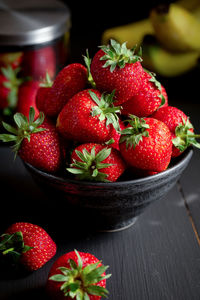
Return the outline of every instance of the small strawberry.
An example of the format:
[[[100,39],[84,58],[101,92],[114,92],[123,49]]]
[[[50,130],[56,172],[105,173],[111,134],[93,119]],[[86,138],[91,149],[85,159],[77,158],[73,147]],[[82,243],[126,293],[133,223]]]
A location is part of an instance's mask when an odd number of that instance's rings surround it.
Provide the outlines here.
[[[67,168],[68,171],[76,175],[77,179],[81,180],[98,181],[102,181],[107,182],[111,181],[113,182],[117,180],[122,174],[125,170],[125,164],[121,157],[120,153],[116,149],[110,148],[104,145],[92,143],[87,143],[80,145],[74,149],[71,155],[71,162],[70,168]]]
[[[25,222],[18,222],[10,226],[1,237],[0,248],[0,252],[2,256],[9,256],[14,263],[21,263],[24,267],[30,271],[36,270],[40,268],[46,263],[55,255],[56,251],[56,245],[52,239],[49,235],[44,229],[37,225]]]
[[[21,113],[27,117],[28,119],[30,107],[33,107],[35,111],[35,117],[36,119],[39,115],[39,111],[36,106],[36,97],[39,87],[39,83],[38,81],[30,80],[25,82],[19,87],[18,94],[18,101],[16,109],[16,111]]]
[[[194,128],[189,119],[182,110],[172,106],[168,106],[166,107],[162,107],[152,115],[152,117],[161,121],[165,123],[168,127],[169,128],[172,135],[172,144],[173,142],[172,154],[173,158],[178,156],[190,146],[192,145],[198,148],[200,148],[200,144],[196,141],[196,138],[200,138],[200,135],[196,135],[194,132]]]
[[[17,77],[20,70],[19,68],[13,69],[9,64],[9,66],[1,68],[0,77],[0,109],[4,109],[5,113],[9,113],[9,109],[13,110],[16,107],[18,99],[18,90],[20,85],[22,84],[23,80]]]
[[[62,158],[61,151],[60,139],[55,127],[53,123],[47,119],[44,120],[44,115],[41,111],[37,119],[35,119],[35,115],[34,108],[30,107],[29,120],[24,115],[20,113],[16,113],[14,116],[14,120],[17,126],[15,128],[4,122],[3,123],[4,128],[10,133],[8,134],[0,134],[0,139],[4,142],[14,142],[13,151],[20,156],[23,161],[29,163],[35,167],[48,172],[56,172],[60,167]]]
[[[121,133],[122,135],[120,141],[120,151],[125,161],[131,166],[139,169],[151,171],[156,172],[160,172],[165,170],[168,166],[171,160],[172,148],[171,134],[166,124],[158,120],[151,118],[139,118],[130,114],[130,118],[128,121],[128,125]]]
[[[99,51],[95,55],[91,63],[91,72],[93,79],[96,84],[96,88],[101,91],[110,93],[115,89],[115,105],[119,105],[127,101],[137,94],[141,87],[143,83],[143,78],[144,72],[141,64],[142,58],[134,53],[135,49],[127,49],[126,43],[121,45],[115,41],[111,39],[111,44],[106,46],[101,46]]]
[[[143,84],[141,88],[138,93],[134,97],[127,101],[122,104],[123,109],[122,109],[121,113],[125,115],[131,114],[135,115],[139,117],[144,117],[149,116],[161,106],[167,106],[168,104],[168,97],[165,89],[155,77],[154,74],[146,70],[144,74],[145,74],[143,80]]]
[[[1,53],[0,56],[0,67],[7,67],[9,65],[14,69],[18,68],[20,65],[22,61],[23,53],[24,52],[12,52],[8,53]]]
[[[39,85],[39,89],[37,90],[36,99],[36,106],[40,111],[45,112],[46,110],[46,105],[48,100],[46,99],[50,98],[51,89],[53,82],[50,78],[48,72],[46,73],[46,77]]]
[[[87,84],[87,71],[86,67],[81,64],[77,63],[73,63],[66,66],[58,73],[46,98],[41,100],[37,99],[37,103],[38,109],[43,111],[46,116],[57,117],[57,116],[63,107],[69,100],[73,96],[77,93],[85,88]],[[39,94],[38,97],[39,99]]]
[[[74,140],[80,142],[92,142],[103,143],[110,139],[111,132],[113,127],[117,130],[119,129],[119,125],[117,113],[121,112],[120,111],[120,107],[113,106],[113,99],[114,93],[110,94],[102,94],[98,91],[93,89],[87,89],[78,93],[71,98],[63,108],[58,116],[57,121],[57,128],[61,135],[70,140]]]
[[[47,71],[49,75],[52,80],[55,76],[56,72],[56,57],[55,52],[53,48],[49,46],[38,49],[33,50],[25,51],[23,57],[22,62],[22,68],[23,76],[30,76],[34,79],[37,80],[41,80],[46,77],[46,73]]]
[[[106,281],[112,274],[106,274],[105,272],[109,266],[104,266],[95,256],[89,253],[79,252],[74,250],[59,257],[54,263],[50,271],[48,277],[47,286],[47,291],[52,299],[61,300],[68,300],[72,299],[83,300],[98,300],[108,295],[108,292],[106,288]]]

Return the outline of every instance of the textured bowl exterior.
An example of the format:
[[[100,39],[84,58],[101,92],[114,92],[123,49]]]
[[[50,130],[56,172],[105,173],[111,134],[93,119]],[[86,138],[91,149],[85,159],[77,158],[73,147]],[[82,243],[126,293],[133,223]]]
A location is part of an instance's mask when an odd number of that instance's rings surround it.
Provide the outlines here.
[[[165,171],[152,176],[132,180],[115,182],[113,183],[98,183],[79,181],[63,177],[56,176],[46,173],[35,168],[29,164],[25,163],[27,169],[39,185],[47,191],[51,193],[56,190],[58,200],[63,202],[61,207],[71,205],[81,209],[83,215],[90,215],[90,222],[99,230],[104,230],[113,231],[120,230],[127,227],[135,222],[137,218],[149,204],[164,197],[176,183],[187,166],[193,154],[193,149],[189,149],[182,154],[175,164]]]

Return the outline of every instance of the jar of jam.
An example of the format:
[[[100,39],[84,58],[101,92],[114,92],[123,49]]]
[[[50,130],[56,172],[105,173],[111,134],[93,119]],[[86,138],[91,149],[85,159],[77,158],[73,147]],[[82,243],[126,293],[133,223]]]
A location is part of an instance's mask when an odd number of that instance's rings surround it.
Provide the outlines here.
[[[69,42],[70,38],[70,12],[67,6],[62,2],[58,0],[22,0],[18,1],[14,0],[1,0],[0,3],[0,115],[11,115],[16,109],[18,101],[18,95],[20,87],[25,83],[29,84],[33,80],[36,87],[48,76],[49,79],[53,80],[60,69],[65,66],[69,58],[69,54],[70,46]]]

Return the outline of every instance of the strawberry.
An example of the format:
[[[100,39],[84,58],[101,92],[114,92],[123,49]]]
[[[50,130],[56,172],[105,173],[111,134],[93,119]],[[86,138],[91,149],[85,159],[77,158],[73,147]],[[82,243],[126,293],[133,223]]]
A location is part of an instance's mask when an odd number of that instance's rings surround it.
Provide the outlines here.
[[[22,61],[23,53],[24,52],[11,52],[9,53],[1,53],[0,56],[0,67],[7,67],[9,65],[14,69],[19,67]]]
[[[115,105],[119,105],[127,101],[137,94],[141,87],[143,83],[143,78],[144,72],[141,64],[142,58],[134,53],[135,49],[130,50],[126,48],[126,43],[121,45],[115,41],[111,39],[111,44],[106,46],[101,46],[99,51],[95,54],[93,59],[91,63],[91,73],[97,89],[103,92],[105,91],[110,93],[115,89]]]
[[[31,106],[34,108],[35,112],[35,117],[38,117],[39,113],[39,111],[36,106],[36,97],[39,87],[39,82],[37,81],[32,80],[24,82],[19,88],[18,95],[18,101],[16,111],[21,113],[27,117],[27,119],[29,115],[29,111]]]
[[[108,295],[108,292],[106,288],[106,281],[112,274],[105,274],[106,269],[107,271],[108,266],[104,266],[95,256],[89,253],[79,252],[75,250],[62,255],[58,258],[54,263],[49,273],[48,278],[47,284],[46,288],[48,293],[52,299],[61,300],[68,300],[72,299],[83,300],[85,299],[90,300],[98,300]]]
[[[46,73],[46,77],[40,84],[36,94],[36,106],[40,111],[44,112],[46,111],[45,104],[48,100],[46,99],[50,98],[51,89],[53,82],[50,78],[48,72]]]
[[[144,74],[143,83],[142,87],[139,91],[134,97],[127,101],[123,103],[122,107],[123,107],[121,113],[125,115],[131,114],[135,115],[139,117],[144,117],[149,116],[161,106],[167,106],[168,104],[168,97],[165,89],[155,77],[154,74],[146,70]]]
[[[117,130],[119,129],[118,117],[117,115],[120,111],[120,107],[115,107],[113,104],[113,99],[114,93],[110,94],[102,94],[98,91],[93,89],[87,89],[78,93],[71,98],[63,108],[58,116],[57,121],[57,128],[61,135],[70,140],[74,140],[80,142],[94,142],[101,143],[105,142],[110,139],[111,131],[113,127]]]
[[[8,99],[10,91],[10,88],[6,87],[6,86],[8,83],[9,82],[7,78],[2,74],[0,74],[0,109],[3,109],[7,107],[8,105],[8,101],[9,103]]]
[[[128,125],[121,133],[122,135],[120,141],[120,151],[125,161],[131,166],[139,169],[146,170],[154,172],[160,172],[165,170],[168,166],[171,160],[172,148],[171,134],[169,129],[166,124],[158,120],[151,118],[139,118],[130,114],[130,118],[128,121]]]
[[[46,263],[55,255],[56,251],[56,245],[52,239],[49,235],[44,229],[37,225],[25,222],[18,222],[10,226],[1,237],[2,239],[0,243],[0,253],[4,256],[8,256],[13,259],[14,263],[18,262],[30,271],[36,270],[42,267]]]
[[[188,147],[192,145],[198,148],[200,148],[200,144],[196,141],[196,138],[200,138],[200,135],[198,135],[194,134],[194,130],[193,126],[190,121],[183,111],[173,106],[168,106],[166,107],[162,107],[151,116],[154,118],[160,120],[166,124],[170,130],[172,137],[173,148],[172,149],[172,156],[175,157],[179,156],[181,153],[185,151]]]
[[[10,65],[9,66],[1,68],[0,79],[0,109],[8,109],[6,110],[12,109],[10,110],[15,109],[16,105],[17,105],[18,95],[18,90],[20,85],[22,84],[23,80],[17,77],[20,69],[16,67],[15,71]]]
[[[111,181],[113,182],[117,180],[122,174],[125,170],[125,164],[121,157],[120,153],[116,149],[110,148],[104,145],[92,143],[87,143],[80,145],[74,149],[71,155],[71,163],[70,168],[67,168],[68,171],[76,175],[77,179],[81,180],[98,181],[102,181],[107,182]]]
[[[75,64],[70,64],[63,68],[57,75],[49,92],[48,91],[48,96],[44,99],[40,100],[38,95],[37,99],[37,103],[38,109],[43,111],[46,116],[57,117],[57,116],[63,107],[69,100],[73,96],[77,93],[85,88],[87,83],[87,71],[86,67],[78,63],[73,63]]]
[[[119,129],[120,129],[119,131],[117,130],[112,126],[111,132],[110,133],[109,140],[104,144],[109,145],[115,149],[120,150],[119,147],[119,143],[121,135],[121,131],[124,129],[125,129],[124,123],[119,119],[118,121],[119,123]]]
[[[8,134],[0,134],[0,139],[4,142],[14,142],[13,150],[20,156],[22,160],[34,166],[35,167],[48,172],[56,172],[60,167],[62,158],[61,151],[60,139],[54,124],[50,120],[46,119],[44,121],[44,115],[41,111],[37,119],[35,119],[35,115],[34,108],[31,106],[29,114],[29,121],[24,115],[20,113],[16,113],[14,116],[14,120],[17,126],[15,128],[4,122],[3,123],[4,128],[10,133]]]
[[[42,80],[46,75],[46,71],[52,79],[55,77],[56,71],[56,57],[55,52],[53,48],[49,46],[38,49],[31,50],[24,52],[24,53],[22,61],[22,66],[23,76],[30,76],[34,78],[32,79],[38,80]]]

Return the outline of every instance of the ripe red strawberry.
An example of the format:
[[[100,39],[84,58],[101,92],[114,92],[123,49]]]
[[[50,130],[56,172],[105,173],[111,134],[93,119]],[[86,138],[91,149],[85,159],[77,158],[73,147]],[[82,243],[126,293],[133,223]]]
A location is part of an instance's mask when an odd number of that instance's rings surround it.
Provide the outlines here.
[[[14,263],[18,262],[30,271],[36,270],[42,267],[46,263],[55,255],[56,251],[56,244],[49,235],[44,229],[37,225],[25,222],[17,222],[19,223],[12,224],[1,237],[2,239],[0,243],[0,254],[7,256],[12,257]]]
[[[0,109],[3,109],[7,107],[8,105],[8,98],[10,90],[10,89],[6,87],[6,84],[9,82],[7,78],[2,74],[0,74]]]
[[[56,130],[55,126],[50,120],[46,119],[44,121],[44,114],[40,113],[37,119],[35,119],[35,113],[33,108],[31,106],[29,116],[29,122],[26,117],[20,113],[16,113],[14,116],[14,120],[17,126],[16,128],[11,126],[3,121],[3,125],[6,130],[10,132],[9,134],[0,134],[0,139],[4,142],[14,142],[13,150],[20,156],[23,161],[29,163],[35,167],[48,172],[57,172],[61,165],[62,156],[61,153],[62,152],[59,135]]]
[[[18,98],[18,90],[20,85],[22,84],[23,80],[18,78],[17,76],[19,71],[19,68],[14,69],[10,66],[5,67],[7,68],[3,67],[1,68],[0,77],[0,109],[3,109],[8,108],[13,109],[16,107]]]
[[[115,105],[118,105],[127,101],[137,94],[141,87],[143,83],[143,78],[144,72],[141,63],[142,60],[140,56],[134,54],[134,49],[128,50],[125,43],[121,45],[115,41],[111,39],[111,44],[106,46],[101,46],[101,48],[95,55],[91,63],[91,73],[97,89],[103,92],[107,92],[111,93],[115,89]]]
[[[77,93],[85,88],[87,83],[87,71],[86,67],[78,63],[73,63],[75,64],[70,64],[65,67],[60,71],[56,77],[50,90],[47,97],[40,100],[38,95],[37,99],[37,103],[38,109],[43,111],[46,116],[57,117],[57,116],[63,107],[69,100],[73,96]]]
[[[11,52],[9,53],[1,53],[0,56],[0,67],[7,67],[9,65],[14,69],[20,66],[22,60],[23,54],[23,52]]]
[[[39,114],[39,111],[36,106],[36,97],[39,87],[39,82],[37,81],[31,80],[25,82],[19,87],[18,96],[18,101],[16,111],[21,113],[27,117],[28,119],[29,115],[30,107],[33,107],[35,111],[35,118],[37,118]]]
[[[120,150],[119,145],[120,138],[121,136],[121,131],[126,128],[125,127],[124,123],[119,119],[118,122],[119,120],[119,127],[120,131],[116,130],[112,125],[112,128],[110,133],[109,140],[105,143],[108,145],[109,145],[114,148],[118,150]]]
[[[127,101],[122,104],[123,109],[121,110],[122,114],[126,115],[131,114],[135,115],[139,117],[144,117],[149,116],[161,106],[167,106],[168,104],[168,97],[165,89],[155,77],[152,73],[145,71],[145,74],[143,80],[143,84],[141,88],[138,93],[134,97]]]
[[[61,135],[70,140],[74,140],[80,142],[93,142],[102,143],[108,141],[110,138],[111,131],[113,127],[117,130],[119,129],[118,119],[117,112],[120,112],[120,107],[115,107],[113,104],[113,94],[102,94],[98,91],[93,89],[87,89],[78,93],[71,98],[63,108],[58,116],[57,121],[57,128]]]
[[[196,138],[200,138],[200,135],[198,135],[194,134],[194,130],[193,126],[189,120],[189,116],[188,118],[183,111],[175,107],[171,106],[166,106],[168,107],[162,107],[151,116],[154,118],[160,120],[166,124],[170,130],[170,131],[172,135],[172,144],[173,142],[172,155],[173,157],[177,157],[191,145],[196,146],[194,147],[200,148],[200,144],[196,141]]]
[[[74,149],[71,155],[71,163],[70,168],[67,168],[68,171],[76,175],[77,179],[81,180],[98,181],[102,181],[107,182],[111,181],[113,182],[117,180],[122,174],[125,170],[126,167],[124,162],[121,157],[120,153],[116,149],[110,148],[104,145],[92,143],[88,143],[80,145]]]
[[[81,299],[94,300],[98,300],[108,295],[108,292],[106,288],[106,280],[112,275],[110,274],[106,275],[105,272],[109,266],[104,266],[95,256],[89,253],[79,252],[74,250],[59,257],[54,263],[49,273],[47,284],[47,291],[52,299],[60,300]]]
[[[127,163],[131,166],[139,169],[151,171],[156,172],[160,172],[165,170],[168,166],[171,160],[172,148],[171,134],[169,129],[166,124],[158,120],[152,118],[148,118],[140,119],[136,116],[130,115],[129,125],[121,132],[122,136],[120,140],[120,149],[122,156]]]
[[[45,112],[46,110],[46,104],[48,100],[46,99],[50,98],[51,89],[53,82],[50,78],[47,72],[45,80],[40,83],[39,88],[37,91],[36,98],[36,106],[39,111]]]
[[[53,48],[49,46],[41,48],[24,52],[22,63],[22,66],[23,76],[29,76],[33,77],[33,79],[37,80],[41,80],[46,77],[46,73],[47,71],[49,75],[52,79],[55,77],[56,73],[56,57],[55,52]]]

